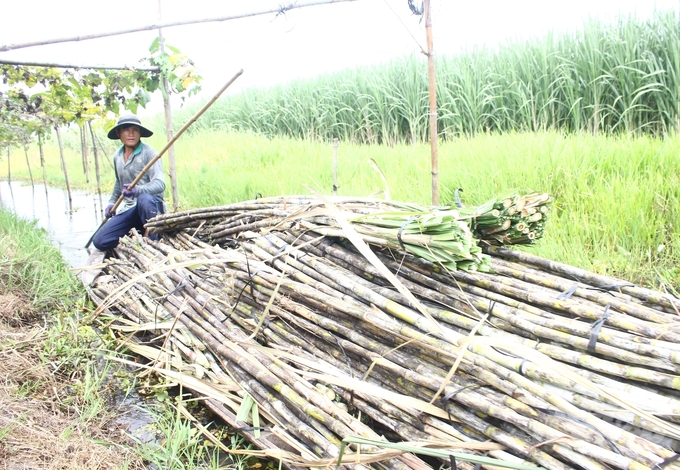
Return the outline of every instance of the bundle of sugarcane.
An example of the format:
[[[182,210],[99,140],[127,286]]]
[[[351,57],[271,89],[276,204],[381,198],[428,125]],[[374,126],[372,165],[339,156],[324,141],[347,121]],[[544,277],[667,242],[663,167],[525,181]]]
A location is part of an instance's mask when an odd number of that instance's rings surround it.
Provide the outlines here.
[[[549,199],[548,194],[531,194],[523,196],[515,194],[507,197],[493,199],[478,207],[456,210],[449,208],[429,208],[409,203],[366,198],[320,198],[301,196],[267,198],[215,208],[161,215],[148,222],[147,228],[156,233],[167,233],[183,228],[196,228],[200,238],[211,243],[226,244],[233,241],[238,234],[247,230],[258,230],[304,223],[306,228],[322,234],[344,236],[345,231],[339,230],[338,217],[343,217],[353,224],[357,232],[369,243],[403,249],[427,260],[438,263],[449,269],[488,270],[488,258],[482,254],[478,244],[527,244],[542,236]],[[338,208],[331,215],[330,206]]]
[[[104,276],[92,287],[91,296],[102,310],[116,309],[133,321],[120,327],[129,333],[133,324],[140,332],[152,330],[159,333],[159,349],[156,353],[134,346],[133,351],[146,351],[147,357],[165,362],[153,368],[159,373],[168,374],[167,368],[176,368],[185,375],[168,375],[188,388],[208,394],[210,406],[221,416],[228,418],[239,428],[247,423],[239,422],[236,412],[246,396],[255,402],[266,434],[274,433],[281,447],[267,449],[261,456],[280,459],[290,466],[326,466],[336,463],[341,437],[365,436],[377,440],[385,439],[349,413],[342,403],[328,398],[336,393],[316,380],[308,381],[310,367],[332,383],[335,362],[327,363],[306,353],[287,364],[281,357],[290,359],[280,348],[269,350],[259,347],[251,337],[282,334],[268,322],[260,330],[256,321],[264,305],[254,300],[264,298],[260,290],[275,271],[260,262],[241,254],[208,247],[179,233],[177,241],[187,251],[178,251],[162,244],[149,245],[141,238],[132,243],[125,239],[118,248],[119,259],[109,261],[110,276]],[[430,467],[415,457],[362,446],[361,453],[345,454],[344,460],[359,468],[375,459],[379,460],[376,468],[398,469]],[[410,397],[393,393],[389,401],[398,403],[415,416],[422,409],[428,409],[427,403]],[[276,441],[251,433],[252,441],[258,446]],[[470,446],[476,450],[500,450],[498,445],[482,443]],[[259,273],[251,281],[244,275],[250,268]],[[207,378],[213,384],[187,377],[189,373]],[[369,395],[370,401],[383,407],[391,406]],[[236,393],[224,393],[224,385],[232,392],[234,383],[239,386]],[[427,435],[412,429],[413,436],[422,439]],[[269,305],[273,312],[285,312],[279,306]],[[478,456],[476,461],[489,463],[494,460]],[[449,444],[455,447],[459,440],[449,437]],[[291,344],[282,339],[284,347],[291,351]],[[169,351],[181,355],[185,360],[178,360]],[[238,302],[238,291],[244,294],[243,302]],[[299,370],[294,367],[298,362],[307,366]],[[506,455],[511,463],[520,460]],[[515,464],[513,468],[534,468]],[[224,280],[231,281],[226,292]],[[165,269],[153,269],[161,263]],[[386,392],[378,392],[383,399]]]
[[[336,214],[336,218],[315,217],[302,225],[306,228],[320,234],[346,237],[346,232],[337,224],[337,217],[345,217],[355,231],[362,236],[363,240],[378,246],[385,246],[395,249],[400,249],[453,270],[461,269],[475,271],[488,271],[489,257],[483,254],[467,224],[463,222],[460,213],[454,210],[427,210],[417,207],[407,211],[378,212],[356,216],[352,213]]]
[[[109,278],[93,287],[93,298],[103,310],[117,311],[174,341],[176,331],[189,332],[206,346],[207,378],[229,376],[267,415],[267,426],[285,431],[285,441],[299,453],[293,464],[337,457],[339,441],[354,433],[376,440],[376,431],[360,427],[335,400],[328,403],[319,394],[320,383],[354,412],[360,412],[403,441],[436,442],[453,452],[466,444],[468,458],[479,454],[476,446],[490,437],[495,443],[489,454],[508,463],[520,463],[526,459],[547,468],[676,468],[673,449],[680,435],[675,416],[678,405],[680,348],[677,316],[664,311],[679,305],[676,299],[583,272],[504,249],[488,248],[496,274],[458,271],[442,272],[441,266],[398,249],[374,250],[379,265],[351,245],[315,235],[286,222],[265,234],[243,231],[239,250],[210,246],[192,236],[197,230],[185,230],[154,244],[141,239],[119,245],[119,259],[109,261]],[[381,464],[385,469],[423,464],[392,457]],[[179,354],[194,364],[188,347],[178,348]],[[608,283],[617,285],[607,292],[598,291]],[[414,297],[403,295],[404,286]],[[397,281],[386,275],[385,266]],[[189,338],[175,341],[187,345]]]
[[[527,194],[514,193],[496,198],[476,207],[459,209],[463,213],[471,216],[471,228],[477,238],[485,244],[494,245],[532,244],[543,236],[551,201],[550,195],[543,193],[533,193]]]
[[[301,224],[307,229],[325,235],[346,236],[338,221],[339,217],[348,220],[364,240],[372,244],[404,250],[452,269],[488,270],[488,257],[483,254],[468,225],[469,217],[461,215],[458,211],[449,209],[432,209],[412,204],[366,198],[315,198],[300,196],[284,198],[264,199],[206,210],[161,215],[148,222],[147,228],[156,233],[167,233],[182,228],[196,228],[198,237],[205,241],[224,245],[232,241],[241,233],[248,230],[267,230]],[[338,210],[332,211],[328,208],[329,204]]]

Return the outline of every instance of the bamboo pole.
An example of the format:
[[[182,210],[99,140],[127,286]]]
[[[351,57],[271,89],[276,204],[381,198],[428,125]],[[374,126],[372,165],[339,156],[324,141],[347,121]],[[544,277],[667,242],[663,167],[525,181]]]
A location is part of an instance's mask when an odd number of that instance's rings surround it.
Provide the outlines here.
[[[27,167],[29,173],[29,177],[31,182],[31,186],[34,187],[34,182],[32,174],[32,171],[28,155],[27,147],[24,143],[24,150]]]
[[[81,143],[81,155],[83,170],[86,182],[86,184],[89,184],[90,180],[89,149],[87,143],[87,137],[85,131],[85,124],[79,126],[79,131]]]
[[[82,69],[107,70],[124,70],[141,71],[158,72],[160,67],[139,67],[126,65],[120,66],[93,65],[49,63],[24,61],[23,60],[17,61],[14,60],[0,59],[0,64],[24,66],[47,67],[59,68]]]
[[[38,132],[38,140],[40,159],[40,165],[41,165],[43,181],[46,198],[46,201],[48,201],[48,189],[46,175],[46,171],[44,154],[44,150],[42,140],[42,135]]]
[[[94,134],[94,137],[97,142],[98,143],[103,155],[106,155],[106,150],[102,142],[96,134]],[[105,158],[108,162],[112,170],[114,170],[113,160],[108,158]]]
[[[209,22],[218,22],[246,18],[274,13],[279,15],[291,10],[301,8],[312,6],[337,3],[356,0],[313,0],[315,1],[297,2],[293,4],[281,5],[275,8],[259,11],[233,15],[202,19],[193,19],[153,24],[145,26],[141,26],[108,32],[102,32],[58,38],[15,44],[9,44],[0,46],[0,52],[30,47],[67,42],[73,42],[126,34],[143,31],[150,31],[158,29],[193,24]]]

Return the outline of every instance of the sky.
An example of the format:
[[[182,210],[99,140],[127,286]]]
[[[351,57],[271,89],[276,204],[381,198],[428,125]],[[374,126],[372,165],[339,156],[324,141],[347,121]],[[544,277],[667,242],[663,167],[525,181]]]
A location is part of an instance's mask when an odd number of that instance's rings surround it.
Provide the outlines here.
[[[238,92],[249,88],[270,86],[341,70],[379,64],[427,49],[424,21],[410,12],[408,0],[355,0],[300,8],[279,15],[272,13],[239,19],[165,28],[163,32],[166,42],[191,58],[203,80],[203,90],[198,99],[210,97],[241,68],[244,72],[225,94]],[[589,17],[613,22],[621,15],[648,18],[656,11],[678,11],[680,0],[573,0],[569,2],[544,0],[431,0],[433,40],[435,55],[453,55],[473,46],[494,46],[512,41],[542,36],[551,32],[578,31]],[[275,10],[278,5],[295,3],[295,0],[191,0],[121,0],[108,2],[87,0],[45,0],[17,1],[3,0],[0,21],[0,47],[30,42],[118,31],[166,22],[194,19],[204,19]],[[16,49],[0,53],[0,59],[85,65],[134,65],[147,56],[150,44],[158,35],[157,29],[104,38]],[[160,97],[154,97],[148,111],[162,110]],[[304,5],[322,0],[300,0]]]

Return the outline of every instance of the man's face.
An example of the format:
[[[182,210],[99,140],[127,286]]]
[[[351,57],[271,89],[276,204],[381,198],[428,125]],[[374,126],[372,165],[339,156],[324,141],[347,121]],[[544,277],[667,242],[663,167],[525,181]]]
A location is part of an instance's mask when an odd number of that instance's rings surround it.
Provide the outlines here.
[[[129,147],[136,147],[140,140],[140,127],[136,125],[128,125],[121,127],[118,131],[118,135],[124,146]]]

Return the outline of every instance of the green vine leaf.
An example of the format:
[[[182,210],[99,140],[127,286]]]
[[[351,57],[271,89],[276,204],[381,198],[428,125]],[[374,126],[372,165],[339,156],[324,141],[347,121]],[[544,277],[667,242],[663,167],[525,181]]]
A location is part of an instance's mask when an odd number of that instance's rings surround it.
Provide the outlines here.
[[[162,52],[159,38],[155,38],[149,49],[151,56],[140,61],[140,63],[158,67],[160,71],[83,69],[63,69],[52,67],[38,67],[0,64],[0,80],[5,86],[0,92],[0,146],[24,144],[33,136],[47,136],[55,125],[74,123],[82,124],[97,119],[110,121],[110,113],[118,115],[122,107],[136,114],[139,106],[145,107],[151,101],[151,94],[160,89],[165,93],[161,86],[161,76],[167,79],[170,93],[191,96],[199,92],[202,78],[197,74],[192,61],[175,47],[166,44]]]

